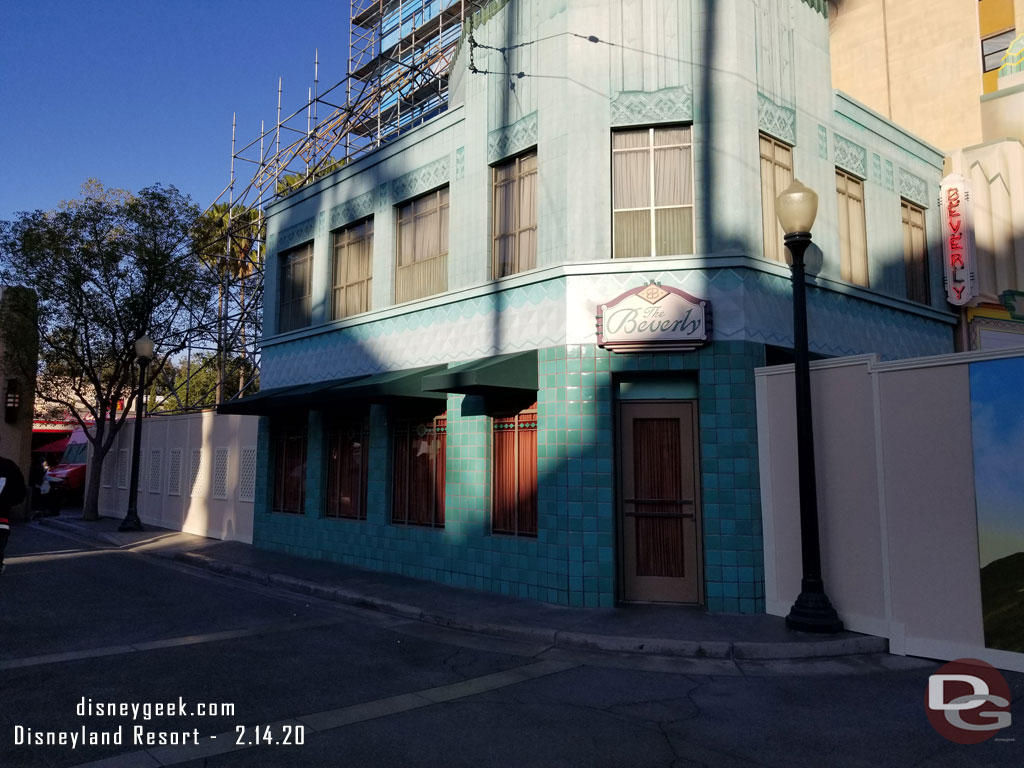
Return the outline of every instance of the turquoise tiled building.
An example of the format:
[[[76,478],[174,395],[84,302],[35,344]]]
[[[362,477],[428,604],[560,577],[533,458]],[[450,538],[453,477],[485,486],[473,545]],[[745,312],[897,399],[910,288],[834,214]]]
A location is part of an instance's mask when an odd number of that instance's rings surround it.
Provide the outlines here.
[[[820,194],[809,290],[811,351],[826,356],[873,352],[892,358],[952,352],[955,317],[944,304],[936,200],[942,154],[830,87],[826,4],[812,0],[495,0],[473,18],[450,71],[451,97],[448,111],[269,207],[261,393],[224,405],[221,410],[261,414],[254,543],[260,547],[573,606],[609,606],[620,600],[693,602],[715,611],[758,612],[765,606],[753,369],[786,359],[792,343],[791,283],[774,214],[774,196],[795,176]]]

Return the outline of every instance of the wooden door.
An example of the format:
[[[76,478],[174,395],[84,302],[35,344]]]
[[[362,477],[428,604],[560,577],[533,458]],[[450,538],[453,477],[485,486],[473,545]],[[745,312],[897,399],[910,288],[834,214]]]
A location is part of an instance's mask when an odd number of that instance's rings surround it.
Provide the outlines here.
[[[702,598],[702,576],[695,401],[620,402],[618,435],[619,503],[623,600],[632,601],[699,603]]]

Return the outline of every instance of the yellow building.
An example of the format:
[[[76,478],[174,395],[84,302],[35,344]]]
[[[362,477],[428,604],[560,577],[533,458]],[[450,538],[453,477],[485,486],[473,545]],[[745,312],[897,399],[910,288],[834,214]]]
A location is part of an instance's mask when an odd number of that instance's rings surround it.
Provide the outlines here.
[[[977,296],[963,309],[958,344],[961,349],[993,349],[1024,344],[1024,0],[829,0],[833,86],[937,146],[946,154],[946,172],[962,175],[970,183],[976,252]]]

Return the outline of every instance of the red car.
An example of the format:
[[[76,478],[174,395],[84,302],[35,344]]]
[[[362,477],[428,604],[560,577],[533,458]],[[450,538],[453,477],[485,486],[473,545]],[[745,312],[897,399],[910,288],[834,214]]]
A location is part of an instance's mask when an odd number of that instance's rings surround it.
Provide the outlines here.
[[[86,477],[89,442],[83,429],[77,427],[71,435],[59,464],[46,472],[45,481],[49,488],[44,497],[46,507],[53,511],[70,502],[81,501]]]

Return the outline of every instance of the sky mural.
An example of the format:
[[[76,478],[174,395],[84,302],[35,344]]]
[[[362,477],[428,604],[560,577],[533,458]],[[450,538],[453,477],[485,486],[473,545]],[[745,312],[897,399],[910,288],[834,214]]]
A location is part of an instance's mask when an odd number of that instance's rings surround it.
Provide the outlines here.
[[[987,647],[1024,652],[1024,385],[1024,357],[974,363],[970,365],[970,383],[972,418],[972,433],[985,637]]]

